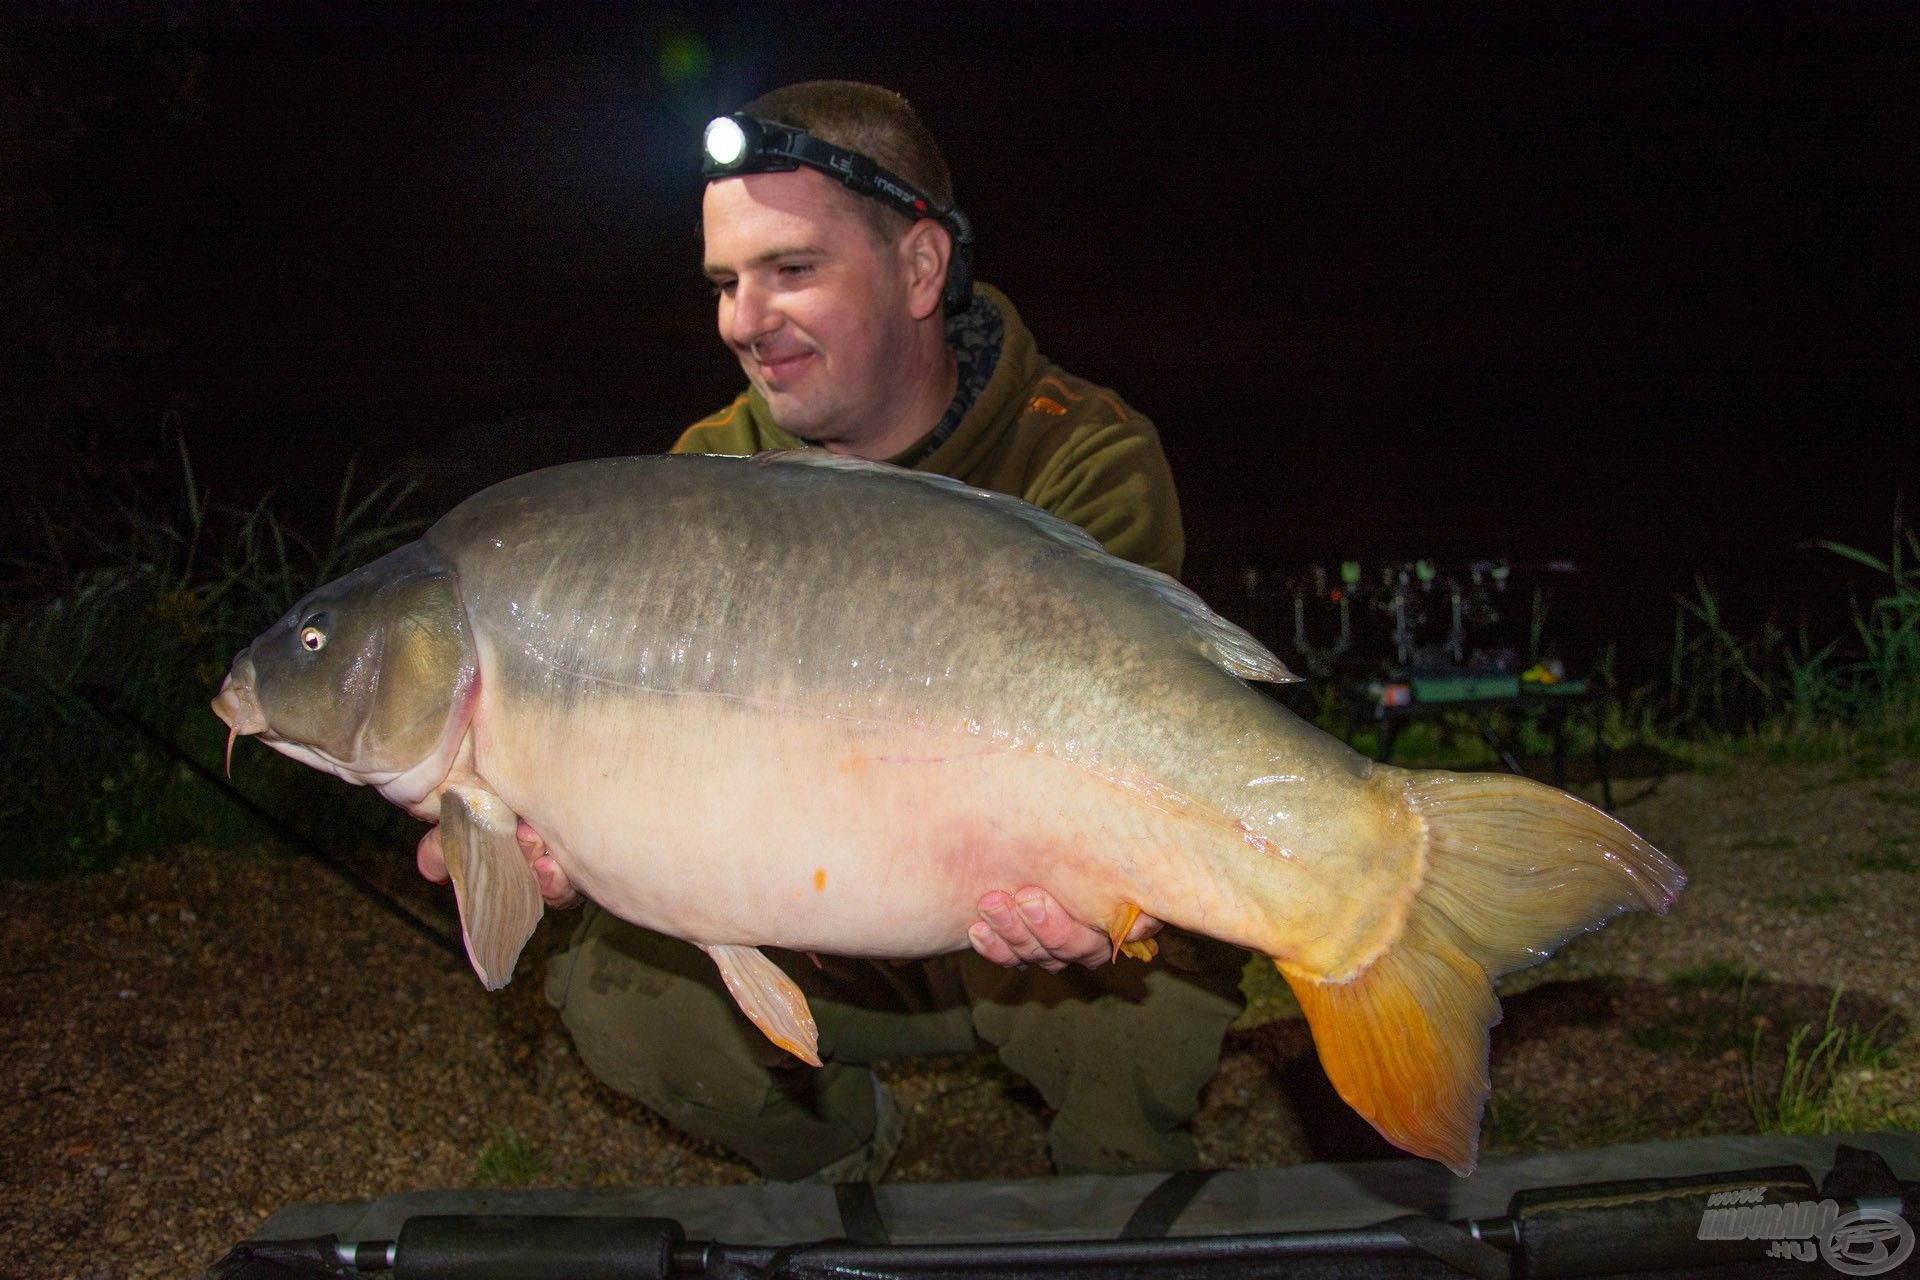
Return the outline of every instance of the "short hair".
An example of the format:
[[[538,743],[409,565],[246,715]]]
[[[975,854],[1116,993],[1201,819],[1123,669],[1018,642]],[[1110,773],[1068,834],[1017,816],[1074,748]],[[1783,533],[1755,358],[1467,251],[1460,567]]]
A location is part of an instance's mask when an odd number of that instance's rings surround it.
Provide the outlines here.
[[[949,209],[954,203],[951,175],[939,145],[909,102],[900,94],[876,85],[850,81],[820,80],[793,84],[762,95],[741,109],[746,114],[798,128],[822,140],[862,154],[924,192],[938,206]],[[883,244],[892,244],[914,220],[876,199],[837,188],[853,202]]]

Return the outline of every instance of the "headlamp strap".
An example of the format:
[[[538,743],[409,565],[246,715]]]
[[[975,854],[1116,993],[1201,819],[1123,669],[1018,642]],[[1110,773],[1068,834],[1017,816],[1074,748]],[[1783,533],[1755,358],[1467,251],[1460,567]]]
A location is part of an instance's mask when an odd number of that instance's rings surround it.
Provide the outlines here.
[[[820,171],[859,194],[875,198],[913,219],[930,218],[944,224],[959,246],[972,246],[973,235],[969,220],[957,207],[939,207],[927,195],[863,154],[826,142],[793,126],[741,114],[732,118],[742,123],[747,141],[746,152],[733,164],[721,165],[705,157],[702,175],[709,179],[742,174],[791,171],[802,164]],[[744,129],[748,121],[756,128]]]

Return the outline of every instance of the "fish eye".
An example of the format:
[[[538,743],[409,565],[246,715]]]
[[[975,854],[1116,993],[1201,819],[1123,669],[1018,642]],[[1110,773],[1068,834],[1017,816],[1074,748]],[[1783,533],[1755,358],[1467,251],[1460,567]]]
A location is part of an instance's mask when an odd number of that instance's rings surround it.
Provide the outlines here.
[[[326,633],[319,624],[325,621],[323,615],[316,614],[308,619],[299,632],[299,641],[303,648],[310,652],[317,652],[325,647],[327,640]]]

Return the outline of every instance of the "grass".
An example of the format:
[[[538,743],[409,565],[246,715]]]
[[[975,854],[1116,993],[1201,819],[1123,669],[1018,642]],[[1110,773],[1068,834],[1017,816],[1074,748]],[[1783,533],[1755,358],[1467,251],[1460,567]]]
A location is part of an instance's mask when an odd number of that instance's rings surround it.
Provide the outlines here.
[[[1849,896],[1845,891],[1829,887],[1798,893],[1769,894],[1764,900],[1766,905],[1775,909],[1793,911],[1805,914],[1816,915],[1826,914],[1837,909],[1849,900]]]
[[[1864,781],[1883,779],[1889,775],[1889,758],[1885,752],[1877,749],[1855,751],[1850,754],[1846,762],[1846,768],[1853,780]]]
[[[1794,838],[1786,836],[1748,838],[1734,843],[1729,847],[1734,851],[1770,851],[1791,848],[1795,843]]]
[[[1599,737],[1615,749],[1643,743],[1705,775],[1725,775],[1749,760],[1805,765],[1839,763],[1852,781],[1887,777],[1890,758],[1920,756],[1920,537],[1905,527],[1896,508],[1892,552],[1885,559],[1833,541],[1809,544],[1879,578],[1872,600],[1855,604],[1851,633],[1815,638],[1805,623],[1790,628],[1774,616],[1738,630],[1712,584],[1697,578],[1691,594],[1675,597],[1675,623],[1660,677],[1589,707],[1572,707],[1564,733],[1568,760],[1587,758]],[[1394,762],[1411,767],[1499,768],[1499,761],[1467,719],[1455,717],[1408,723],[1396,740]],[[1545,759],[1554,746],[1538,712],[1496,713],[1489,718],[1498,736],[1525,757]],[[1349,723],[1345,711],[1324,697],[1313,703],[1303,695],[1289,704],[1330,733],[1356,731],[1351,743],[1365,755],[1377,753],[1376,730]],[[1606,649],[1596,668],[1596,680],[1617,691],[1614,651]],[[1537,615],[1532,642],[1542,644]],[[1909,796],[1894,803],[1920,804]]]
[[[1300,1018],[1304,1016],[1284,977],[1277,971],[1270,959],[1253,954],[1244,968],[1240,986],[1248,1005],[1234,1025],[1239,1029],[1250,1029],[1270,1022]]]
[[[1639,1048],[1657,1054],[1669,1054],[1681,1048],[1688,1043],[1688,1039],[1677,1026],[1671,1023],[1662,1022],[1636,1029],[1630,1033],[1630,1040]]]
[[[258,838],[236,811],[163,751],[133,735],[115,716],[134,716],[201,763],[219,769],[225,732],[206,708],[233,654],[309,590],[403,541],[421,526],[399,513],[409,490],[390,481],[362,487],[350,468],[340,484],[331,526],[322,539],[310,540],[276,519],[265,500],[246,510],[222,506],[197,482],[185,443],[176,439],[177,486],[170,496],[123,495],[108,520],[61,525],[41,519],[38,549],[8,562],[0,587],[0,768],[11,784],[0,808],[0,870],[20,876],[95,870],[129,856],[156,855],[191,840],[234,846]],[[261,751],[243,769],[249,788],[267,807],[325,825],[344,818],[338,835],[391,822],[382,805],[336,795],[340,788],[308,770]]]
[[[1801,1024],[1787,1038],[1778,1086],[1769,1087],[1760,1083],[1764,1021],[1759,1019],[1743,1062],[1748,1107],[1761,1133],[1810,1134],[1864,1131],[1912,1123],[1913,1104],[1896,1098],[1890,1089],[1870,1087],[1895,1060],[1882,1023],[1865,1030],[1836,1021],[1841,991],[1836,988],[1828,1006],[1824,1025]]]
[[[1723,959],[1716,958],[1670,973],[1668,983],[1678,993],[1731,990],[1747,984],[1759,984],[1769,981],[1765,974]]]
[[[548,1159],[516,1132],[507,1130],[490,1140],[476,1158],[473,1169],[473,1180],[477,1185],[508,1188],[528,1186],[545,1181],[552,1171]]]
[[[1912,873],[1919,869],[1913,857],[1901,847],[1891,846],[1881,850],[1860,852],[1849,855],[1849,862],[1856,869],[1867,872],[1885,872]]]
[[[1685,1009],[1673,1016],[1630,1028],[1627,1034],[1630,1041],[1643,1050],[1665,1056],[1681,1053],[1702,1060],[1718,1058],[1725,1050],[1739,1047],[1739,1008],[1723,1009],[1726,994],[1735,993],[1737,1003],[1743,1003],[1747,991],[1773,981],[1765,972],[1717,956],[1674,971],[1667,976],[1667,990],[1677,996],[1688,998]]]
[[[1710,584],[1699,578],[1692,595],[1678,598],[1665,679],[1623,699],[1624,724],[1648,740],[1658,740],[1697,760],[1759,758],[1778,763],[1811,764],[1842,760],[1861,778],[1885,777],[1888,756],[1920,754],[1920,535],[1906,527],[1896,507],[1891,552],[1885,559],[1848,545],[1827,541],[1810,544],[1873,574],[1880,584],[1870,602],[1853,604],[1852,634],[1816,641],[1804,626],[1789,628],[1770,617],[1753,629],[1736,633]]]
[[[1523,1099],[1495,1093],[1489,1100],[1482,1118],[1481,1139],[1484,1151],[1511,1151],[1525,1148],[1542,1132],[1542,1123]]]
[[[1646,1102],[1640,1095],[1633,1095],[1626,1099],[1619,1110],[1596,1119],[1580,1128],[1580,1146],[1598,1147],[1644,1141],[1657,1136],[1665,1136],[1668,1127],[1665,1121],[1655,1119],[1646,1112]]]

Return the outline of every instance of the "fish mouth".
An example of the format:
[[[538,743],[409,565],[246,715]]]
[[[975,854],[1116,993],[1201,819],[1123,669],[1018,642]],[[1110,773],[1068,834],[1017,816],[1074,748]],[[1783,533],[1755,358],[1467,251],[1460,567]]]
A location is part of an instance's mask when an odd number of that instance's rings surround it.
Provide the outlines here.
[[[259,734],[267,729],[268,723],[253,689],[254,673],[250,660],[242,657],[227,676],[210,706],[212,710],[230,729],[225,756],[226,773],[231,777],[231,760],[233,744],[239,736]]]

